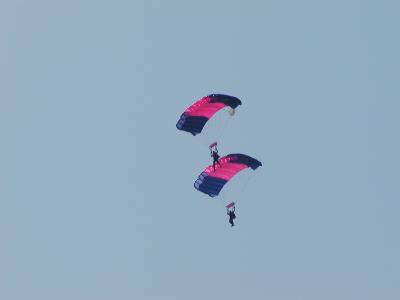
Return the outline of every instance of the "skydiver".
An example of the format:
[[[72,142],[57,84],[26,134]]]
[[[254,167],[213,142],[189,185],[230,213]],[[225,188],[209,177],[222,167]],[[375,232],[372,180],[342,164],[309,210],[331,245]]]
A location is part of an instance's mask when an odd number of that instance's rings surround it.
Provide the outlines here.
[[[236,218],[235,211],[235,207],[234,205],[232,209],[227,208],[227,214],[229,217],[229,222],[231,225],[232,228],[234,226],[234,222],[232,221]]]
[[[214,147],[214,149],[210,148],[210,154],[213,159],[213,168],[215,172],[215,166],[217,162],[220,167],[221,165],[219,161],[220,156],[219,156],[217,147]]]

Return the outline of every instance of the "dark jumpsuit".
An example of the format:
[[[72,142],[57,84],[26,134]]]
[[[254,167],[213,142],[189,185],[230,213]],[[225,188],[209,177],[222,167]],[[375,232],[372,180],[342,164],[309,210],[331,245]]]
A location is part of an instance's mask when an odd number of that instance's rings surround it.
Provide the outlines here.
[[[234,222],[233,221],[236,217],[235,213],[233,212],[235,211],[228,211],[227,213],[229,216],[229,224],[230,222],[231,226],[234,226]]]
[[[211,157],[212,155],[213,159],[213,168],[215,172],[215,166],[217,162],[220,167],[221,165],[219,161],[220,156],[219,156],[217,151],[212,151]]]

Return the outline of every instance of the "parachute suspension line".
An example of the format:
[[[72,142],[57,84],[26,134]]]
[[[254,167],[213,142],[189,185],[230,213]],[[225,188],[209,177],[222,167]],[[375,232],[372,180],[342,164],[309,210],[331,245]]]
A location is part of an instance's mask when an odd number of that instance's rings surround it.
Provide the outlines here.
[[[239,185],[236,189],[231,187],[231,191],[226,193],[228,193],[228,195],[224,194],[222,197],[227,199],[222,200],[222,199],[218,202],[220,202],[220,206],[226,209],[228,204],[233,202],[235,207],[239,203],[241,203],[243,195],[246,190],[248,186],[250,181],[254,175],[252,170],[246,170],[248,171],[241,175],[243,177],[241,181],[236,182],[236,185]]]
[[[253,171],[248,170],[249,172],[246,179],[245,180],[245,181],[239,192],[240,197],[243,194],[247,187],[249,183],[253,176],[254,176]]]
[[[242,197],[251,179],[254,175],[252,170],[247,170],[245,177],[247,178],[243,178],[242,183],[241,183],[237,193],[237,198],[235,202],[235,203],[240,202],[240,200]]]
[[[203,148],[204,146],[204,148],[208,148],[210,143],[210,138],[208,138],[206,134],[202,134],[204,135],[200,135],[193,139],[194,140]]]
[[[220,123],[218,126],[213,126],[213,128],[205,128],[203,134],[200,134],[196,136],[193,140],[195,140],[200,146],[209,148],[208,147],[211,142],[220,142],[222,137],[229,127],[229,126],[232,122],[232,116],[233,116],[230,112],[230,110],[236,111],[230,107],[228,107],[221,110],[228,113],[230,115],[225,115],[221,112],[218,116],[222,118],[225,117]]]
[[[222,123],[219,127],[218,131],[216,132],[215,141],[217,141],[219,142],[221,138],[224,134],[232,122],[231,118],[235,115],[233,114],[235,113],[231,114],[230,110],[236,111],[230,107],[228,107],[224,109],[223,110],[228,112],[229,116],[224,119]]]
[[[220,196],[224,199],[219,200],[221,208],[222,207],[226,207],[227,204],[233,202],[235,203],[235,206],[238,202],[240,204],[243,196],[251,179],[253,178],[254,174],[253,170],[247,170],[241,174],[237,175],[241,177],[241,179],[237,178],[234,184],[232,185],[233,182],[229,182],[226,184],[230,184],[230,186],[228,190],[223,190]]]

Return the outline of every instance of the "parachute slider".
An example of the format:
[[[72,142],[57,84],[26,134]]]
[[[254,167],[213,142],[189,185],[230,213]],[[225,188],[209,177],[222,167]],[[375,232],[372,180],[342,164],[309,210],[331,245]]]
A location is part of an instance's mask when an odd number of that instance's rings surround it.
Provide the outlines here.
[[[234,116],[235,114],[235,109],[231,107],[228,106],[226,109],[230,116]]]

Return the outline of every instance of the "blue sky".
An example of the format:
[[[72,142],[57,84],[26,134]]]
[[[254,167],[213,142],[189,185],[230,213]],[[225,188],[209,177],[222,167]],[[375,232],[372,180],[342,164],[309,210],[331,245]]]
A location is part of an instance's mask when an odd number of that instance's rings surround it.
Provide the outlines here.
[[[398,3],[394,1],[55,1],[2,1],[0,8],[0,139],[0,298],[11,300],[75,299],[79,300],[138,299],[364,299],[400,299],[399,183],[399,74]],[[221,153],[246,153],[262,161],[264,166],[252,173],[243,193],[231,185],[221,199],[212,199],[193,189],[193,182],[210,160],[207,146],[207,131],[203,139],[176,130],[175,124],[183,110],[195,100],[210,93],[225,93],[239,97],[243,103],[219,140]],[[238,202],[237,226],[230,228],[223,204],[229,199]]]

